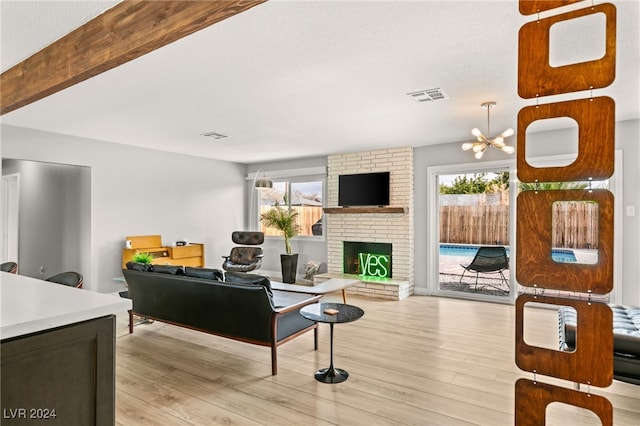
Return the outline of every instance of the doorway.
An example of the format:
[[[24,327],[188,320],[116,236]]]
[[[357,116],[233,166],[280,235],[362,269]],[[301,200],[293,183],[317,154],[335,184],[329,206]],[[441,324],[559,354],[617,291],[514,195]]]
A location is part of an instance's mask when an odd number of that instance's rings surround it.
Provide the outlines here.
[[[13,262],[18,262],[19,224],[19,174],[14,173],[8,175],[2,176],[3,212],[3,251],[2,262],[12,261]]]
[[[427,289],[429,294],[453,297],[510,303],[514,301],[518,291],[524,290],[516,282],[515,235],[516,211],[514,206],[518,191],[523,185],[517,181],[514,162],[501,161],[430,167],[427,171],[427,181],[429,189],[428,200],[429,209],[428,214],[429,243],[427,247],[427,259],[429,271],[427,278]],[[500,173],[501,171],[509,173],[509,247],[509,272],[508,279],[511,293],[503,296],[485,295],[480,292],[458,291],[440,286],[441,259],[440,250],[441,233],[440,228],[440,205],[441,201],[439,184],[454,180],[456,176],[463,176],[484,173]],[[616,149],[615,158],[615,173],[604,185],[615,195],[614,252],[622,253],[622,213],[623,209],[622,194],[622,152]],[[617,256],[614,260],[614,290],[607,296],[610,302],[619,304],[623,301],[622,271],[621,263]],[[540,167],[567,164],[572,161],[569,155],[528,158],[529,163]],[[580,251],[572,250],[574,254],[595,256],[585,242],[580,242]],[[463,270],[462,264],[467,262],[454,262],[449,263],[453,269]],[[558,250],[557,256],[562,256],[555,261],[564,262],[564,250]],[[558,208],[567,207],[571,208],[571,203],[557,206]],[[565,216],[558,214],[553,221],[557,221]],[[583,263],[590,263],[594,262],[588,258]],[[592,182],[590,186],[597,187],[597,182]],[[593,207],[588,207],[585,212],[591,211]]]
[[[511,300],[512,290],[509,257],[509,250],[511,238],[510,215],[510,172],[508,168],[485,169],[481,168],[473,171],[444,172],[437,174],[438,201],[437,230],[438,239],[437,256],[437,267],[438,273],[436,293],[461,297],[487,300],[506,301]]]
[[[5,158],[2,161],[3,185],[6,177],[10,186],[3,189],[3,213],[8,213],[3,224],[5,235],[4,256],[17,256],[6,260],[18,262],[20,275],[42,279],[64,271],[77,271],[86,277],[90,277],[91,229],[91,171],[90,167]]]

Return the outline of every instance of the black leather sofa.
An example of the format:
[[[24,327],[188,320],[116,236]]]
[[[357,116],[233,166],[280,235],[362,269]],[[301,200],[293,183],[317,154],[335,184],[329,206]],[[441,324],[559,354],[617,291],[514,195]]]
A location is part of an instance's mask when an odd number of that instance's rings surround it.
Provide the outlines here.
[[[301,307],[317,302],[322,296],[310,296],[306,294],[272,291],[268,278],[258,275],[227,272],[224,276],[225,281],[220,281],[222,271],[200,268],[186,268],[171,266],[156,266],[153,271],[123,269],[123,274],[128,286],[128,297],[132,300],[133,308],[129,313],[129,332],[133,333],[133,315],[181,326],[228,338],[271,348],[272,375],[277,375],[277,347],[286,342],[310,330],[314,330],[314,349],[317,350],[317,324],[301,316],[299,312]]]
[[[640,385],[640,308],[636,308],[611,304],[610,307],[613,313],[614,361],[613,375],[614,379],[634,384]],[[577,315],[575,309],[564,305],[558,310],[560,341],[560,350],[573,351],[576,346],[576,337]]]

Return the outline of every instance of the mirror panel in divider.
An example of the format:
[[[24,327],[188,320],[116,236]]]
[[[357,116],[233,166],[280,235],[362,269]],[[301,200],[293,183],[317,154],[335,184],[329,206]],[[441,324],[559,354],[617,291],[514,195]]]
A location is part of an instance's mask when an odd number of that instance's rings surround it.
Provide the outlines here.
[[[614,5],[609,3],[605,3],[573,11],[530,22],[520,28],[518,52],[518,93],[523,98],[528,99],[595,89],[609,86],[615,80],[616,48],[616,9]],[[550,53],[550,29],[554,24],[577,19],[602,12],[606,16],[605,42],[605,53],[603,57],[598,59],[555,67],[549,63]]]
[[[615,125],[615,103],[610,97],[597,97],[525,107],[518,112],[517,143],[517,174],[520,181],[529,183],[540,182],[568,182],[602,180],[610,178],[614,172],[615,148],[614,143],[601,143],[605,140],[614,141]],[[526,130],[533,123],[539,120],[558,118],[566,117],[575,120],[579,127],[578,140],[578,156],[570,165],[558,167],[533,167],[527,160],[527,151]]]
[[[586,293],[603,294],[609,293],[613,288],[613,194],[607,190],[599,189],[597,190],[531,190],[521,192],[517,198],[517,205],[518,218],[516,226],[516,276],[519,283],[524,286],[545,288]],[[562,263],[554,261],[552,257],[553,245],[553,204],[562,201],[576,201],[584,203],[596,203],[598,207],[597,239],[598,257],[597,262],[592,264],[578,263]]]
[[[544,425],[547,407],[557,401],[572,406],[589,410],[597,416],[603,426],[613,426],[613,408],[611,402],[606,398],[577,390],[569,389],[538,382],[534,380],[520,379],[515,383],[515,404],[518,408],[515,413],[515,425]]]
[[[611,324],[613,313],[606,303],[529,294],[524,294],[517,298],[516,307],[516,364],[522,370],[547,376],[555,377],[579,383],[587,383],[594,386],[603,387],[609,386],[613,379],[613,330],[611,326],[604,332],[591,325],[602,323]],[[576,324],[575,329],[574,348],[563,348],[559,346],[557,350],[531,345],[524,340],[525,305],[529,303],[539,303],[561,307],[571,307],[575,312]]]

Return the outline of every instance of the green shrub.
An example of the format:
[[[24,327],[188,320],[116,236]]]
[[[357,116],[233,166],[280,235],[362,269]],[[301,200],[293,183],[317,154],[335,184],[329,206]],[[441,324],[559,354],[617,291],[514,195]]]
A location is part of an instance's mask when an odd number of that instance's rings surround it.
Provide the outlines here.
[[[149,253],[135,253],[132,258],[133,261],[136,262],[140,263],[149,264],[153,261],[154,257]]]
[[[297,222],[298,214],[297,212],[288,208],[283,208],[279,206],[276,206],[261,214],[261,222],[267,227],[271,227],[279,230],[283,233],[285,245],[285,254],[292,254],[290,239],[294,237],[298,234],[298,226]]]

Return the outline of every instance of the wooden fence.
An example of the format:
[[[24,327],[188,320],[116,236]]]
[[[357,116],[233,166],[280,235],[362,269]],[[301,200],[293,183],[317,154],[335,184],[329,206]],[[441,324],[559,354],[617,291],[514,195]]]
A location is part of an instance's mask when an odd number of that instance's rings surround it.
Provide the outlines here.
[[[298,212],[299,235],[305,236],[309,236],[313,235],[311,229],[312,225],[316,223],[322,217],[323,211],[321,206],[293,206],[292,209]],[[261,224],[261,227],[266,236],[281,236],[282,232],[274,228],[267,228]],[[272,206],[261,206],[261,213],[269,210]]]
[[[509,245],[509,205],[479,205],[475,206],[440,206],[440,243],[468,244],[490,244]],[[566,248],[598,248],[598,207],[597,203],[564,201],[555,203],[552,208],[553,221],[552,240],[553,247]]]
[[[587,248],[598,249],[598,204],[594,202],[568,201],[555,202],[553,208],[553,243],[555,247],[574,248]]]
[[[475,206],[440,206],[440,243],[473,244],[492,244],[509,245],[509,206],[499,205],[479,205]]]

